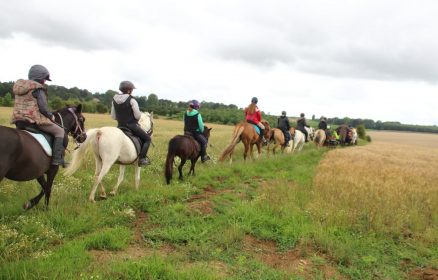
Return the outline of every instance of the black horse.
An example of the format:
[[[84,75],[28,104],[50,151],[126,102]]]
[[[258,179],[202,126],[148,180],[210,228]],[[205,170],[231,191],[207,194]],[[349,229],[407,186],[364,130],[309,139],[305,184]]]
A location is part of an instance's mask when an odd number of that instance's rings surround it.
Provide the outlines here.
[[[177,135],[170,140],[168,147],[168,152],[165,165],[165,176],[167,184],[169,184],[172,178],[174,159],[177,155],[181,160],[181,161],[178,167],[179,175],[179,179],[183,180],[182,169],[187,160],[191,160],[191,166],[188,175],[192,174],[194,177],[195,173],[195,165],[200,156],[200,144],[191,136],[181,135]],[[203,135],[208,139],[212,128],[204,127]]]
[[[4,177],[14,181],[27,181],[37,179],[42,188],[41,192],[35,197],[24,204],[24,209],[30,209],[38,203],[44,194],[45,198],[46,207],[48,207],[53,182],[59,168],[59,165],[51,165],[51,157],[47,156],[41,146],[31,135],[24,131],[4,126],[0,126],[0,182]],[[76,142],[81,143],[86,139],[84,124],[85,119],[82,114],[82,106],[78,105],[64,108],[54,113],[55,117],[55,122],[64,128],[66,134],[71,134]]]

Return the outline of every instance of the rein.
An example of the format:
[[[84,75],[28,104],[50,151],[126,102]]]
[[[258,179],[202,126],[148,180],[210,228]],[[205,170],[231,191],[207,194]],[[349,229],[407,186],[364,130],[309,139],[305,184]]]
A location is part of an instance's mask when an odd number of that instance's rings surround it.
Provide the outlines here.
[[[74,151],[80,147],[80,143],[77,140],[78,137],[84,133],[81,127],[80,126],[78,118],[72,108],[68,108],[68,110],[73,116],[74,117],[76,126],[74,131],[70,131],[69,134],[74,135],[72,134],[77,133],[78,129],[80,133],[78,136],[74,137],[74,140],[76,144],[76,148],[75,146]],[[60,125],[65,131],[65,128],[63,118],[59,111],[57,114],[59,118],[61,123]]]

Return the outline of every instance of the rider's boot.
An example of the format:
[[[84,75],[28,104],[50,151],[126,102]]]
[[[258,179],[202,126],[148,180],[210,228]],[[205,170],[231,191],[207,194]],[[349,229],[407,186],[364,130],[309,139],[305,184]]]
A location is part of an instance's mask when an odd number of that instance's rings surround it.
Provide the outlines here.
[[[64,161],[64,153],[65,149],[63,144],[64,140],[64,138],[62,137],[57,137],[54,139],[53,148],[52,160],[51,164],[54,165],[61,165],[65,168],[67,165],[68,167],[68,163]]]
[[[148,142],[143,143],[139,156],[138,164],[139,168],[141,166],[150,165],[151,163],[150,159],[147,157],[147,153],[150,145],[150,141]]]
[[[210,158],[206,153],[206,146],[208,145],[201,145],[201,162],[203,163],[209,160],[210,160]]]

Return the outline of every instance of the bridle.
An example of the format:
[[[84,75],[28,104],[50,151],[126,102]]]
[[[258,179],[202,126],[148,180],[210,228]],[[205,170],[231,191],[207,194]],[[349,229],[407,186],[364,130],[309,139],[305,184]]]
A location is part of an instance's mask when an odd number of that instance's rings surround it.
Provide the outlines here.
[[[79,143],[78,138],[85,134],[84,130],[81,127],[80,122],[73,108],[69,107],[68,110],[73,116],[75,121],[75,128],[74,130],[70,130],[69,134],[71,134],[76,144],[75,151],[80,145],[80,141]],[[60,120],[60,125],[65,131],[64,121],[62,116],[59,111],[57,114]]]

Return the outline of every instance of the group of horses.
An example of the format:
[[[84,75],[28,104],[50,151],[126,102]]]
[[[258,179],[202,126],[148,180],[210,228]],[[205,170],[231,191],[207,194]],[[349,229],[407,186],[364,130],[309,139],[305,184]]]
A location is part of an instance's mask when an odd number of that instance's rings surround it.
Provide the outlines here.
[[[126,165],[135,165],[135,188],[139,189],[140,177],[140,167],[136,164],[138,159],[138,153],[132,140],[120,129],[116,127],[104,127],[90,129],[85,133],[84,125],[85,119],[82,113],[82,105],[67,107],[55,112],[55,122],[64,128],[66,135],[70,134],[78,144],[77,148],[73,151],[71,162],[65,171],[65,175],[69,176],[75,173],[83,162],[87,149],[91,148],[95,161],[95,180],[89,195],[89,201],[94,202],[98,185],[100,189],[100,197],[105,199],[106,193],[102,181],[113,164],[119,164],[119,175],[116,183],[110,194],[115,195],[124,177]],[[2,138],[0,145],[0,181],[4,178],[16,181],[28,181],[36,178],[42,189],[40,193],[29,201],[25,203],[24,208],[29,209],[36,205],[44,195],[47,208],[49,202],[53,181],[59,169],[58,165],[51,165],[51,158],[43,150],[38,142],[31,136],[23,130],[0,126],[0,134]],[[177,135],[169,141],[164,173],[167,185],[171,180],[176,157],[181,158],[178,167],[179,179],[183,179],[182,168],[188,160],[192,163],[188,174],[195,175],[195,165],[200,156],[200,146],[193,137],[184,135]],[[228,158],[231,164],[236,145],[241,141],[244,146],[244,161],[249,156],[254,159],[253,152],[253,146],[257,148],[257,157],[262,153],[262,143],[261,138],[253,124],[242,122],[235,125],[232,135],[231,142],[220,155],[219,161],[223,161]],[[271,128],[267,121],[262,120],[264,137],[269,140],[267,150],[269,156],[271,146],[274,154],[278,147],[288,152],[299,151],[303,148],[305,141],[304,133],[294,128],[290,128],[291,140],[286,147],[284,133],[278,128]],[[316,146],[323,146],[326,139],[326,131],[309,128],[308,133],[310,140],[315,142]],[[138,124],[152,136],[153,130],[153,113],[143,112]],[[342,128],[340,134],[342,141],[349,138],[350,130]],[[209,139],[211,128],[205,127],[204,136]]]

